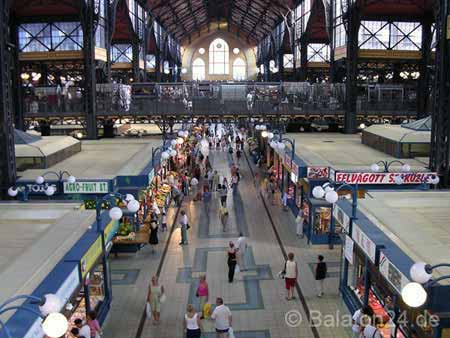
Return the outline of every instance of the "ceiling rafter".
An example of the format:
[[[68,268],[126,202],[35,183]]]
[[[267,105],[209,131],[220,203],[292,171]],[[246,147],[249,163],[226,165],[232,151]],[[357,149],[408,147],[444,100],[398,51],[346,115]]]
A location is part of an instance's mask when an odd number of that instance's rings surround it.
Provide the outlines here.
[[[261,16],[260,17],[261,21],[263,19],[270,7],[271,3],[271,1],[269,0],[266,5]],[[253,31],[254,30],[256,29],[258,23],[256,23],[253,27],[249,34],[248,34],[246,38],[249,39],[252,34],[254,34]]]

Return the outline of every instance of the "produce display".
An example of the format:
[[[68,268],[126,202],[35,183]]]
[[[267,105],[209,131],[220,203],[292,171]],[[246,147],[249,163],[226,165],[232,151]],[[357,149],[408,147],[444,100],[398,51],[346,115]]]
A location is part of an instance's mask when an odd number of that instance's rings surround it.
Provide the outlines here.
[[[171,188],[170,185],[166,184],[163,184],[163,185],[159,187],[157,192],[155,196],[155,200],[158,206],[159,207],[161,208],[165,206],[167,195],[171,192]]]
[[[132,232],[134,231],[134,227],[132,223],[126,220],[128,219],[124,218],[124,222],[120,223],[117,234],[119,236],[127,236]]]

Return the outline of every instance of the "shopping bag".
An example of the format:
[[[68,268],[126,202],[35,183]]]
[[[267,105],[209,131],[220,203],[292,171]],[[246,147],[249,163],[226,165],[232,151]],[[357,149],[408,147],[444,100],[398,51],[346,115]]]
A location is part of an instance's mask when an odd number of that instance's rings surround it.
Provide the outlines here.
[[[146,305],[146,314],[147,318],[150,318],[148,319],[152,318],[152,315],[151,306],[149,302],[147,302]]]
[[[240,269],[239,265],[236,265],[235,268],[235,274],[239,274],[240,273]]]
[[[160,297],[160,303],[165,303],[165,302],[167,299],[167,297],[165,293],[163,293]]]
[[[228,338],[235,338],[234,331],[232,327],[230,327],[228,331]]]
[[[209,319],[210,317],[211,308],[211,304],[209,303],[205,303],[202,310],[203,311],[203,315],[204,319]]]

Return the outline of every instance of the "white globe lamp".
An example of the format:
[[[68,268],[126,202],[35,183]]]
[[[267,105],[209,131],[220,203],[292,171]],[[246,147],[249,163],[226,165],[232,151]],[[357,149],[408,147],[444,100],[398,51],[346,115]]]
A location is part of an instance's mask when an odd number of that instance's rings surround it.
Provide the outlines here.
[[[337,202],[339,197],[338,193],[335,191],[334,190],[327,192],[325,195],[325,200],[329,203],[333,204]]]
[[[431,184],[436,185],[438,184],[440,180],[438,176],[436,175],[428,178],[428,183]]]
[[[175,140],[171,140],[171,144],[173,148],[174,147],[177,145],[177,140],[173,139]]]
[[[177,142],[180,146],[181,145],[184,143],[184,139],[181,137],[180,136],[177,140]]]
[[[165,152],[162,152],[161,157],[163,160],[167,160],[170,156],[170,155],[167,151],[163,151]]]
[[[402,289],[401,294],[402,298],[406,305],[415,308],[421,307],[426,301],[427,297],[427,293],[421,284],[420,284],[416,282],[412,282],[408,284]]]
[[[277,144],[277,148],[280,150],[284,150],[286,146],[283,142],[278,142]]]
[[[75,183],[76,181],[76,177],[72,175],[71,175],[67,178],[67,182],[71,184]]]
[[[406,164],[403,164],[401,168],[402,172],[410,172],[411,170],[411,166],[409,164],[405,163]]]
[[[185,131],[181,130],[179,131],[178,132],[178,136],[183,137],[184,136],[184,132]]]
[[[268,137],[269,132],[268,134],[268,132],[264,130],[263,132],[262,130],[261,136],[264,138]]]
[[[134,197],[132,194],[126,194],[125,199],[125,201],[129,202],[136,199]]]
[[[35,183],[38,184],[42,184],[46,181],[45,180],[43,176],[37,176],[35,180]]]
[[[432,274],[428,273],[426,270],[426,263],[422,262],[417,262],[411,266],[410,271],[410,275],[413,281],[418,283],[423,284],[427,282],[432,278]]]
[[[110,209],[109,214],[110,218],[113,220],[118,220],[122,217],[123,213],[121,209],[118,207],[114,207]]]
[[[10,187],[8,190],[8,194],[10,197],[14,197],[17,196],[18,192],[18,189],[13,187]]]
[[[134,213],[138,211],[140,207],[140,205],[139,201],[135,200],[131,200],[127,205],[127,209],[131,212]]]
[[[398,175],[394,177],[394,182],[398,185],[402,185],[403,183],[403,178],[399,175]]]
[[[44,303],[40,305],[39,308],[40,311],[43,316],[46,316],[52,313],[55,313],[60,311],[64,305],[61,300],[57,295],[53,294],[45,294],[43,298]]]
[[[175,150],[171,150],[170,152],[170,156],[173,157],[177,156],[177,151]]]
[[[380,170],[380,166],[377,164],[375,163],[371,165],[371,171],[374,172],[378,172]]]
[[[271,139],[275,136],[274,135],[272,132],[268,132],[267,135],[268,138]]]
[[[48,186],[46,190],[45,188],[45,191],[44,191],[47,196],[52,196],[55,192],[55,188],[52,186]]]
[[[189,132],[188,131],[184,131],[183,135],[186,139],[189,135]]]
[[[42,324],[42,328],[46,336],[53,338],[57,338],[61,337],[65,335],[68,329],[68,323],[67,319],[63,314],[59,313],[50,313],[44,320]]]
[[[324,197],[325,193],[324,189],[320,186],[317,186],[313,188],[312,193],[313,197],[319,199]]]

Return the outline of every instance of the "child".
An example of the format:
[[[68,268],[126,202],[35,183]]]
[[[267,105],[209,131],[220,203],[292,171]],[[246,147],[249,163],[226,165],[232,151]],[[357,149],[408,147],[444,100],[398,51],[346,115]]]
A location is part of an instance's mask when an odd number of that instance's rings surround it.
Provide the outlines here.
[[[163,211],[161,221],[161,231],[163,232],[168,230],[167,225],[167,218],[166,213],[167,212]]]

